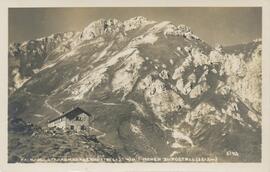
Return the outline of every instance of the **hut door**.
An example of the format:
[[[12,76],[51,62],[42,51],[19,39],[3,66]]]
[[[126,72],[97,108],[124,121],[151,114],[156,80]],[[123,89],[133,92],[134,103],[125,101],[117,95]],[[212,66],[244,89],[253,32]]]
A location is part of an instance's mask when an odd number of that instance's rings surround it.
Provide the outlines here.
[[[81,127],[82,132],[83,131],[87,129],[86,128],[83,124]]]

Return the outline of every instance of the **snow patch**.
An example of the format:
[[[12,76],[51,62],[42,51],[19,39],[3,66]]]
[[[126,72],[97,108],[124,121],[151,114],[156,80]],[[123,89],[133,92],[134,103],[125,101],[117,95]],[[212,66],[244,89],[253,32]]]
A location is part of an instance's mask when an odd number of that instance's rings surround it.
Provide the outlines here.
[[[14,80],[13,80],[15,85],[14,85],[16,89],[20,88],[23,84],[27,82],[31,77],[22,77],[20,73],[19,74],[19,70],[20,69],[16,68],[12,71],[12,75],[14,76]]]
[[[167,25],[171,23],[170,21],[164,21],[155,25],[146,32],[148,33],[158,33],[162,31]]]
[[[128,58],[126,57],[135,53],[135,55],[137,50],[132,48],[128,48],[120,52],[111,58],[103,64],[100,65],[92,70],[89,71],[83,74],[82,79],[76,83],[73,84],[68,90],[70,93],[71,91],[71,96],[69,99],[79,100],[82,99],[87,92],[92,91],[97,87],[103,83],[107,82],[109,78],[109,76],[107,73],[108,68],[114,65],[121,59]]]
[[[104,48],[102,52],[101,51],[93,62],[94,63],[98,62],[99,61],[106,55],[108,51],[111,47],[113,45],[114,41],[113,41],[110,43],[109,44],[106,48]]]
[[[153,111],[156,115],[161,121],[165,121],[165,118],[168,113],[179,111],[182,108],[186,108],[188,107],[184,104],[184,100],[176,93],[172,90],[166,88],[165,84],[160,80],[159,79],[155,79],[150,75],[149,75],[141,81],[138,85],[138,89],[144,91],[144,96],[147,103],[149,104]]]
[[[190,144],[192,148],[194,146],[193,142],[190,137],[184,134],[176,129],[173,129],[172,136],[175,140],[175,142],[170,146],[173,148],[181,148],[185,146],[182,146],[179,142],[182,140],[184,140]]]
[[[160,74],[158,75],[163,79],[165,79],[163,80],[169,79],[169,71],[167,70],[162,70]]]
[[[128,45],[128,47],[136,47],[141,44],[154,44],[158,39],[158,37],[153,33],[148,33],[150,34],[142,35],[141,35],[133,39]]]
[[[133,124],[130,124],[130,127],[131,131],[138,135],[142,135],[143,133],[139,127]]]
[[[190,98],[198,98],[196,97],[200,96],[207,91],[210,87],[207,83],[208,82],[204,82],[200,83],[201,84],[195,86],[191,91],[189,95],[190,95]]]
[[[123,64],[124,67],[119,70],[116,72],[115,72],[112,82],[113,92],[122,90],[124,93],[123,99],[130,91],[132,91],[134,85],[139,77],[139,69],[141,68],[144,61],[144,59],[140,56],[139,55],[138,51],[134,53],[133,53]]]
[[[147,18],[141,16],[137,16],[137,17],[132,18],[128,20],[124,21],[124,25],[126,33],[128,31],[129,31],[137,29],[141,27],[144,27],[150,24],[153,24],[157,22],[153,21],[150,21],[146,19]]]
[[[171,65],[174,65],[174,63],[173,59],[170,59],[169,61]]]

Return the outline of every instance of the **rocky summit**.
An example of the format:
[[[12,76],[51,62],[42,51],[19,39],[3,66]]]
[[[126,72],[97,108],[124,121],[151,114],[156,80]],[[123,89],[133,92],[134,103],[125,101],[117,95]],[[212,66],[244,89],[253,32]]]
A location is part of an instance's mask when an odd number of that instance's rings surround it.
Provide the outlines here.
[[[113,19],[101,19],[91,23],[81,31],[75,32],[56,33],[50,36],[9,45],[9,118],[18,118],[41,127],[46,127],[48,121],[67,111],[74,106],[80,106],[95,117],[90,125],[104,134],[97,139],[104,145],[111,147],[122,157],[142,158],[147,157],[216,157],[219,162],[257,162],[261,160],[261,64],[262,43],[260,39],[237,45],[212,47],[193,33],[190,28],[184,25],[177,26],[169,21],[157,22],[140,16],[124,21]]]

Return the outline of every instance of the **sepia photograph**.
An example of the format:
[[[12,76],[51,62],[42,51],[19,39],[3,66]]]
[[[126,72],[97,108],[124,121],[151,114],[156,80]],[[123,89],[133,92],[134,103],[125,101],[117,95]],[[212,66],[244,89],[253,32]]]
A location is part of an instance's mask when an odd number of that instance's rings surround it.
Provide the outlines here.
[[[123,163],[142,162],[146,163],[187,162],[199,163],[246,162],[260,163],[262,159],[262,29],[262,7],[85,7],[75,8],[8,8],[8,163],[94,162]]]

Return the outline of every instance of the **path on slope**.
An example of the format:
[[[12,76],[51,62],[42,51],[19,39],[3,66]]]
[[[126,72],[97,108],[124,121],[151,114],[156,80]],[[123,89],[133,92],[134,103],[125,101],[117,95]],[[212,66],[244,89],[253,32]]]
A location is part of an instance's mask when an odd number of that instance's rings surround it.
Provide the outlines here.
[[[46,99],[44,103],[45,103],[45,106],[59,114],[60,117],[62,115],[62,113],[48,103],[48,99]]]
[[[146,114],[142,106],[138,103],[133,100],[130,99],[126,101],[128,101],[128,102],[134,105],[135,105],[136,110],[144,116],[147,116],[147,112]]]

